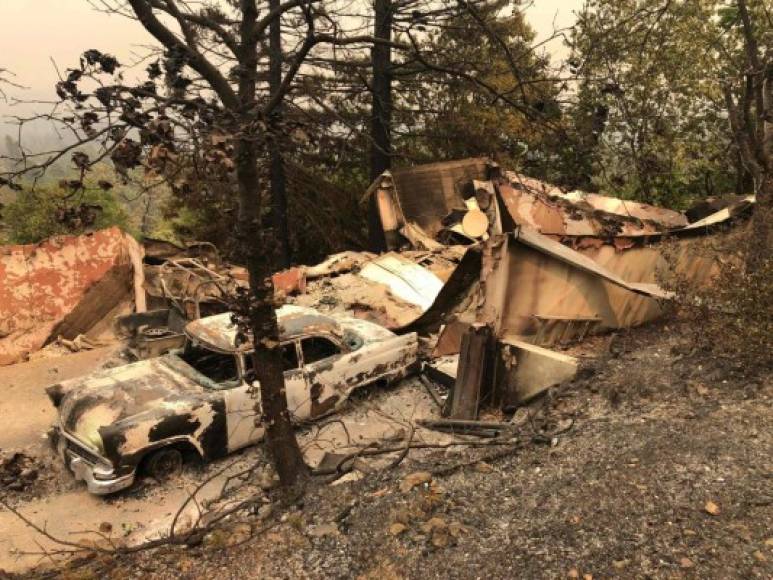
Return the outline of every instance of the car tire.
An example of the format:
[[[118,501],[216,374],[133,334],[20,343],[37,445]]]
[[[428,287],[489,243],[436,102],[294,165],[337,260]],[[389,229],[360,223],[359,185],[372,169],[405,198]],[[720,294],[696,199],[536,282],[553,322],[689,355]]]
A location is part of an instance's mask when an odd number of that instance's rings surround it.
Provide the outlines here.
[[[162,482],[166,481],[177,475],[182,471],[183,461],[183,455],[181,451],[173,447],[167,447],[158,450],[150,454],[145,462],[144,469],[146,474],[157,481]]]

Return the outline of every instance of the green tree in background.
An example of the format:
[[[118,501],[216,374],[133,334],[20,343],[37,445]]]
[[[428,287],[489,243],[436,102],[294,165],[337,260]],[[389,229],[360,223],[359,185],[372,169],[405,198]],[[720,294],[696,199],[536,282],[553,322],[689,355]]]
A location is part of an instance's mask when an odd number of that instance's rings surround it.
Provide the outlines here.
[[[398,99],[411,118],[404,118],[406,128],[413,122],[414,130],[404,130],[396,146],[407,156],[423,160],[456,159],[470,156],[489,155],[510,166],[521,165],[540,149],[545,120],[557,119],[560,113],[556,100],[557,88],[550,71],[548,57],[538,55],[533,49],[535,34],[521,10],[510,10],[511,3],[504,0],[465,4],[467,9],[448,21],[445,26],[429,33],[421,48],[433,55],[435,68],[417,76],[414,82],[404,82]],[[467,70],[498,92],[505,94],[517,87],[510,102],[494,98],[491,93],[457,74],[443,73],[445,67],[454,70]]]
[[[572,63],[580,79],[576,103],[570,112],[574,128],[585,145],[583,152],[591,172],[591,182],[604,193],[672,206],[684,205],[690,198],[727,193],[736,189],[736,182],[742,182],[744,172],[735,153],[722,95],[719,74],[726,56],[716,48],[718,2],[710,0],[589,0],[579,16],[571,41]]]
[[[18,192],[16,199],[5,207],[2,212],[2,221],[7,242],[20,244],[35,243],[53,235],[76,234],[112,226],[118,226],[131,232],[129,214],[112,192],[101,189],[91,189],[78,193],[78,210],[70,203],[72,194],[57,187],[43,186],[33,190],[25,190]]]

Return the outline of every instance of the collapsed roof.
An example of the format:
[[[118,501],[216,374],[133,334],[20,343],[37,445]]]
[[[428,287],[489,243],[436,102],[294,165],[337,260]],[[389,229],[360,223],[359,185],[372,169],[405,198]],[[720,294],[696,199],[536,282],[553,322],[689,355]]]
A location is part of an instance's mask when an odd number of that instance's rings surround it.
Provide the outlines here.
[[[642,203],[578,191],[565,192],[557,187],[512,171],[505,170],[486,158],[474,158],[464,160],[429,164],[382,174],[369,189],[383,232],[382,241],[387,249],[394,250],[403,247],[421,247],[433,249],[437,243],[452,241],[463,243],[483,242],[491,236],[513,231],[517,227],[529,227],[575,248],[612,244],[621,250],[631,247],[638,241],[657,238],[665,234],[681,235],[695,233],[747,211],[755,202],[754,196],[735,197],[727,203],[711,206],[717,209],[691,224],[685,213]],[[488,222],[481,231],[477,218],[484,214]]]
[[[502,168],[488,159],[479,158],[425,165],[382,174],[368,190],[383,233],[381,240],[388,250],[420,249],[437,253],[455,243],[465,245],[466,253],[430,307],[403,329],[427,334],[439,332],[432,356],[460,354],[458,372],[449,382],[470,395],[452,400],[479,401],[486,382],[492,397],[518,404],[571,375],[579,364],[575,359],[539,347],[584,337],[605,329],[625,328],[650,322],[663,314],[662,301],[671,295],[658,285],[660,273],[667,267],[687,281],[697,285],[706,283],[716,270],[716,255],[693,253],[699,235],[752,209],[755,196],[746,196],[709,204],[687,214],[665,208],[583,192],[565,192],[556,187]],[[458,408],[450,416],[463,419],[475,418],[471,408]],[[666,234],[677,239],[666,255],[660,242]],[[482,329],[488,329],[493,343],[489,343]]]

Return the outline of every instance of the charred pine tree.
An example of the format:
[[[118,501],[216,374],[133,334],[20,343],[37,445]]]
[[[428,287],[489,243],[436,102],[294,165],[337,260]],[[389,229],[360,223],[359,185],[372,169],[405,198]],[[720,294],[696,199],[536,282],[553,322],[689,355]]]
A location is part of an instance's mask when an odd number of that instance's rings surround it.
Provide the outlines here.
[[[372,74],[371,87],[369,169],[370,180],[374,181],[385,171],[391,168],[391,129],[392,117],[391,46],[387,43],[391,42],[393,19],[392,0],[375,0],[374,11],[374,36],[386,42],[374,44],[371,50],[371,70]],[[386,246],[375,198],[369,198],[368,212],[369,245],[371,250],[378,252],[385,250]]]
[[[372,181],[391,167],[392,75],[391,41],[393,22],[393,9],[392,0],[375,0],[374,21],[374,37],[385,41],[373,45],[372,52],[372,88],[371,133],[372,139],[370,161],[370,175]]]
[[[259,57],[258,11],[255,0],[243,0],[240,29],[238,98],[239,106],[236,117],[240,135],[236,148],[236,172],[239,194],[238,236],[249,272],[250,293],[243,307],[254,345],[253,366],[260,388],[259,412],[266,429],[268,447],[281,482],[286,488],[298,488],[308,471],[294,433],[286,398],[282,360],[279,348],[279,331],[274,302],[274,291],[270,276],[277,263],[284,267],[288,258],[287,225],[284,176],[277,137],[280,124],[279,109],[282,99],[278,97],[281,86],[281,34],[277,1],[268,9],[278,13],[268,24],[270,29],[270,72],[269,102],[274,108],[261,111],[256,98]],[[267,125],[273,134],[269,136],[270,158],[270,180],[273,224],[282,226],[285,236],[266,234],[262,224],[261,184],[258,169],[260,135],[254,133]],[[281,195],[278,202],[274,195]]]
[[[291,259],[287,210],[287,196],[286,183],[281,146],[281,131],[283,111],[283,103],[280,101],[271,113],[270,122],[271,133],[270,146],[270,182],[272,206],[271,210],[272,222],[276,244],[276,258],[277,266],[284,269],[290,266]],[[276,18],[271,23],[269,29],[269,90],[271,95],[280,93],[282,83],[282,66],[283,62],[282,45],[282,27],[280,19]],[[279,0],[269,0],[268,7],[270,12],[278,12],[280,5]]]

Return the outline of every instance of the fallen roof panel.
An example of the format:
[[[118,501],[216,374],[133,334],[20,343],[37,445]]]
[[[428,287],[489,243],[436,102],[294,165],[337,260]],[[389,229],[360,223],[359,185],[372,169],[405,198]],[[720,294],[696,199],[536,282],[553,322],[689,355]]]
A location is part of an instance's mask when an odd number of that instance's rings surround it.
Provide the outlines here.
[[[548,237],[526,227],[521,227],[514,235],[517,240],[522,243],[589,273],[596,275],[621,287],[646,296],[665,299],[671,297],[671,293],[665,291],[656,284],[648,283],[632,283],[624,280],[592,259]]]
[[[686,231],[709,227],[715,225],[722,223],[750,208],[756,203],[756,195],[749,195],[735,203],[714,213],[684,227],[679,231]]]
[[[374,282],[387,286],[393,294],[405,301],[417,305],[424,311],[430,307],[443,286],[443,282],[434,274],[427,269],[394,253],[389,253],[364,265],[360,271],[359,275]]]

